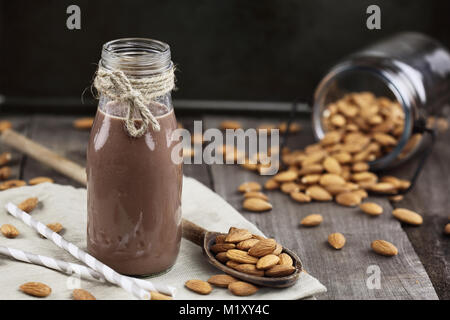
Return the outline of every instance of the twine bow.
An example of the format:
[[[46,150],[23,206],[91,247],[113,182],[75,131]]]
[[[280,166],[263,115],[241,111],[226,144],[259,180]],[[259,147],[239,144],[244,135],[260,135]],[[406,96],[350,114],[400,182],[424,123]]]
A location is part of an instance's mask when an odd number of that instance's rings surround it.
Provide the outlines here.
[[[174,87],[174,67],[163,73],[140,79],[131,79],[126,76],[124,72],[117,70],[111,71],[99,66],[94,81],[94,85],[98,92],[104,95],[111,100],[127,103],[129,106],[125,123],[126,128],[129,134],[133,137],[139,137],[145,134],[150,124],[155,131],[160,131],[160,126],[157,119],[148,108],[148,102],[162,96],[170,92]],[[138,114],[142,123],[137,126],[133,115]]]

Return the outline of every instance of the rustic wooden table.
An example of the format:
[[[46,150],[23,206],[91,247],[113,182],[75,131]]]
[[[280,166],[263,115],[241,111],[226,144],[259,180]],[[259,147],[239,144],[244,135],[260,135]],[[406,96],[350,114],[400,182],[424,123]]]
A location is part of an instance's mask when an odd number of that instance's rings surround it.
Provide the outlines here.
[[[232,165],[185,165],[184,174],[196,178],[222,196],[267,235],[276,239],[299,254],[307,271],[318,279],[328,288],[328,292],[317,297],[323,299],[450,299],[450,237],[443,235],[443,228],[449,220],[448,199],[450,188],[450,132],[447,131],[438,141],[432,156],[428,161],[417,186],[400,203],[390,203],[386,198],[376,197],[370,199],[382,205],[386,213],[375,219],[361,213],[355,208],[342,207],[334,203],[321,203],[299,204],[294,202],[287,196],[277,191],[267,192],[274,209],[267,213],[249,213],[242,209],[242,195],[238,194],[237,188],[242,182],[249,181],[265,182],[266,178]],[[11,115],[2,118],[12,121],[16,130],[81,165],[85,164],[85,151],[89,133],[72,128],[72,121],[79,116],[36,115]],[[54,178],[56,183],[81,186],[30,158],[13,151],[13,177],[27,180],[36,176],[48,176]],[[406,207],[424,215],[424,224],[419,227],[411,227],[400,224],[390,213],[393,207]],[[289,137],[288,146],[298,149],[314,141],[309,116],[298,116],[304,130]],[[225,117],[218,115],[195,116],[182,114],[177,118],[187,129],[192,128],[194,120],[203,120],[204,129],[218,126]],[[370,242],[375,239],[383,239],[393,242],[399,249],[398,256],[387,258],[374,254],[370,249]],[[299,227],[300,219],[309,213],[321,213],[325,221],[317,228],[308,229]],[[239,120],[245,128],[254,127],[263,122],[275,123],[279,120],[274,117],[227,117],[226,118]],[[341,232],[347,237],[347,245],[338,252],[327,245],[327,235],[333,232]],[[381,273],[381,288],[371,290],[366,284],[369,266],[378,266]],[[412,163],[390,172],[406,179],[414,167]],[[11,150],[5,146],[0,146],[0,151]]]

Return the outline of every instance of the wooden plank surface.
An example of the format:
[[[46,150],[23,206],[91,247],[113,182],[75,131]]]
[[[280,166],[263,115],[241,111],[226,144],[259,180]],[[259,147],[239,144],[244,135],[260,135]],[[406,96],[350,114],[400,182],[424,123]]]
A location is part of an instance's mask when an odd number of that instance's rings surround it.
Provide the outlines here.
[[[267,235],[275,238],[283,244],[297,252],[305,265],[306,270],[316,277],[328,288],[328,292],[316,298],[321,299],[437,299],[432,283],[399,222],[390,215],[392,208],[388,200],[384,198],[371,198],[370,200],[379,203],[386,211],[382,216],[374,218],[362,213],[356,208],[343,207],[333,203],[319,203],[299,204],[294,202],[286,195],[278,191],[267,192],[274,207],[273,211],[266,213],[249,213],[242,209],[242,195],[236,191],[241,182],[254,181],[262,183],[268,179],[234,166],[213,165],[212,172],[215,190],[229,202],[247,218],[254,223]],[[382,257],[372,252],[369,245],[375,239],[384,239],[393,243],[399,248],[399,255],[391,258]],[[297,148],[311,143],[313,139],[309,119],[305,119],[301,122],[304,128],[303,132],[289,139],[288,146]],[[317,228],[300,228],[299,223],[301,218],[312,213],[318,213],[324,216],[324,222]],[[328,235],[334,232],[341,232],[347,237],[347,244],[342,250],[336,251],[327,244]],[[369,289],[366,284],[368,278],[367,269],[375,267],[381,271],[381,289]],[[218,128],[223,117],[206,117],[204,127],[209,128]],[[246,128],[256,127],[261,120],[236,118]],[[262,121],[270,122],[270,118]]]
[[[405,231],[413,245],[434,285],[438,296],[442,299],[450,299],[450,236],[444,234],[443,230],[445,225],[450,222],[449,198],[450,192],[450,130],[438,133],[438,138],[433,152],[427,162],[417,184],[411,192],[405,196],[403,201],[394,204],[395,207],[404,207],[415,211],[424,216],[424,223],[419,228],[407,226],[403,226]],[[403,166],[394,170],[398,175],[406,178],[411,176],[416,167],[416,162],[412,161]]]
[[[392,205],[382,197],[373,199],[384,207],[388,213],[374,219],[360,213],[357,209],[345,208],[332,203],[309,204],[301,205],[293,202],[285,195],[278,192],[268,192],[274,207],[273,212],[260,214],[244,212],[241,207],[242,196],[236,192],[236,187],[242,182],[252,180],[263,182],[267,178],[260,177],[237,166],[230,165],[226,166],[185,165],[184,170],[185,174],[196,178],[220,194],[245,216],[269,236],[275,237],[282,243],[298,252],[303,260],[306,269],[326,285],[328,289],[327,293],[316,298],[323,299],[435,299],[437,296],[429,279],[429,275],[440,297],[448,299],[449,273],[449,253],[448,238],[441,234],[448,215],[446,202],[449,189],[449,167],[450,151],[447,143],[443,139],[426,169],[428,173],[422,176],[419,186],[400,204],[425,214],[425,224],[418,228],[404,228],[388,214]],[[78,163],[84,166],[86,145],[89,133],[73,129],[71,124],[75,117],[71,116],[38,116],[30,118],[16,117],[7,117],[13,121],[16,129]],[[53,177],[57,183],[79,185],[28,158],[24,159],[19,153],[13,152],[14,173],[26,179],[42,175]],[[375,255],[370,250],[370,242],[376,238],[381,238],[392,241],[399,248],[400,254],[393,258],[386,258]],[[300,120],[304,128],[303,132],[289,139],[289,145],[300,147],[313,141],[309,118],[305,118]],[[312,212],[322,214],[326,220],[319,228],[307,229],[298,226],[301,217]],[[381,289],[369,290],[366,285],[368,265],[378,265],[381,271]],[[329,248],[326,242],[328,234],[337,231],[345,234],[348,242],[343,251],[335,251]],[[215,127],[224,118],[207,116],[204,126]],[[241,118],[242,122],[249,127],[266,120],[272,119]],[[191,129],[192,121],[199,117],[184,117],[179,119],[187,129]],[[6,147],[2,146],[0,150],[4,151]]]

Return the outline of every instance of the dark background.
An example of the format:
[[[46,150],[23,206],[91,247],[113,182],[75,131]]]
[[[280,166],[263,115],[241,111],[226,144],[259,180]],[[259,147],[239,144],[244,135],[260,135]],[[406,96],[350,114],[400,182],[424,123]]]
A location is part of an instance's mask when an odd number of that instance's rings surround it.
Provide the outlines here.
[[[450,47],[449,19],[450,1],[411,0],[387,1],[343,0],[338,1],[324,0],[268,0],[248,1],[244,0],[136,1],[69,1],[61,0],[47,1],[1,0],[0,5],[0,95],[6,96],[6,102],[17,101],[24,105],[52,101],[59,105],[74,103],[80,104],[82,91],[89,86],[100,56],[102,44],[111,39],[134,36],[159,39],[171,45],[173,61],[178,65],[178,91],[173,94],[176,99],[193,99],[290,101],[296,97],[303,101],[310,102],[314,89],[329,67],[348,54],[365,45],[396,32],[410,30],[420,31],[431,35]],[[366,7],[372,3],[381,6],[382,30],[368,30],[366,26]],[[67,30],[66,25],[66,7],[75,3],[81,7],[81,30]]]

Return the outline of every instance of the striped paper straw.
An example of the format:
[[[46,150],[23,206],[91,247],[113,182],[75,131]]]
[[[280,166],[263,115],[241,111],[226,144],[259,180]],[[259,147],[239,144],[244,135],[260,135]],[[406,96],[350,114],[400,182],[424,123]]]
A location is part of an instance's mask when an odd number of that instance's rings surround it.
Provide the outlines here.
[[[106,280],[111,283],[116,284],[140,299],[144,299],[149,300],[151,297],[149,292],[143,289],[134,282],[132,278],[121,275],[89,254],[80,249],[72,243],[68,242],[61,236],[50,229],[40,222],[34,219],[28,214],[20,209],[12,203],[9,203],[5,206],[8,212],[15,217],[21,219],[24,223],[38,231],[42,235],[51,240],[59,247],[64,249],[70,253],[71,255],[80,260],[93,269],[103,275]],[[163,285],[156,286],[149,281],[146,281],[149,286],[155,291],[167,294],[172,294],[173,288]]]
[[[97,280],[102,282],[106,281],[103,275],[92,269],[83,265],[67,262],[49,257],[35,254],[23,251],[18,249],[2,246],[0,246],[0,254],[13,258],[17,260],[37,265],[40,265],[52,269],[63,272],[70,275],[74,273],[86,279],[93,280]]]
[[[96,280],[103,282],[107,281],[102,274],[86,266],[68,262],[45,256],[41,255],[38,255],[9,247],[0,246],[0,254],[13,258],[17,260],[37,265],[40,265],[55,270],[63,272],[70,275],[74,273],[85,279]],[[129,278],[143,289],[150,291],[156,291],[156,289],[151,282],[145,280],[133,278]],[[175,295],[175,287],[169,286],[169,294],[173,296]]]

